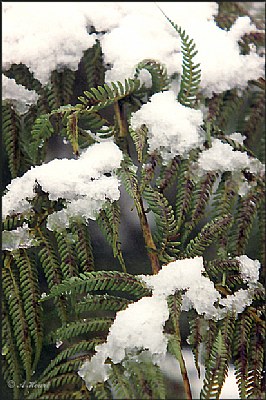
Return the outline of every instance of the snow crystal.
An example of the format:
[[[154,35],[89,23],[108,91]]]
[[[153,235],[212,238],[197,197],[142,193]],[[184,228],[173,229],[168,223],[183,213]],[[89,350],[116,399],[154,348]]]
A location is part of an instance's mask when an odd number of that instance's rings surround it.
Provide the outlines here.
[[[176,32],[153,2],[74,2],[52,2],[32,3],[28,2],[14,3],[9,2],[3,4],[3,67],[7,68],[13,63],[25,63],[42,83],[47,83],[52,70],[67,67],[76,70],[85,49],[92,47],[97,36],[101,42],[104,55],[104,62],[112,66],[106,74],[107,81],[126,79],[133,76],[135,65],[146,58],[152,58],[165,64],[170,75],[182,72],[181,40]],[[238,17],[229,31],[222,30],[215,24],[214,17],[218,11],[218,4],[214,2],[191,3],[183,2],[157,2],[163,11],[195,41],[198,52],[194,61],[201,63],[201,87],[205,94],[209,96],[235,87],[244,88],[249,80],[264,76],[264,58],[252,51],[247,55],[241,55],[238,42],[242,35],[257,30],[248,17]],[[92,25],[101,33],[97,35],[89,32]]]
[[[59,348],[63,343],[61,340],[57,339],[56,342],[56,348]]]
[[[36,243],[35,242],[31,237],[30,239],[30,231],[27,224],[24,223],[22,227],[19,227],[15,230],[10,231],[4,230],[2,233],[2,250],[6,250],[11,251],[20,248],[27,248],[32,246]]]
[[[260,262],[258,260],[254,260],[250,259],[247,255],[243,255],[235,258],[240,262],[240,273],[242,278],[244,282],[255,283],[258,281],[259,277]]]
[[[218,139],[214,139],[212,142],[212,147],[202,152],[199,158],[198,163],[199,167],[204,171],[217,171],[221,172],[230,171],[241,170],[246,168],[250,166],[250,160],[248,154],[245,152],[235,151],[228,143],[224,143]]]
[[[238,132],[233,132],[235,133],[230,134],[228,137],[238,143],[242,145],[243,145],[246,138],[246,136]]]
[[[224,299],[220,299],[220,304],[224,306],[230,311],[237,313],[242,313],[246,307],[250,305],[251,304],[253,300],[252,295],[252,291],[245,290],[243,289],[239,289],[238,291]]]
[[[186,156],[190,149],[200,146],[203,142],[204,138],[200,127],[203,122],[202,111],[189,108],[179,103],[173,91],[166,91],[154,94],[151,98],[148,103],[143,105],[140,109],[131,116],[131,123],[134,130],[144,124],[148,127],[148,137],[149,151],[159,150],[165,162],[171,159],[176,155]]]
[[[2,73],[2,98],[3,100],[7,99],[12,101],[16,109],[20,113],[26,112],[31,104],[35,104],[38,98],[38,94],[34,91],[27,90],[24,86],[17,84],[15,80],[8,78]]]
[[[99,211],[105,201],[108,199],[112,201],[118,200],[120,196],[119,187],[119,181],[114,171],[119,167],[122,159],[122,153],[118,147],[112,142],[101,142],[91,146],[82,153],[79,159],[55,159],[46,164],[33,167],[22,176],[14,179],[7,187],[8,192],[3,198],[3,217],[9,214],[18,213],[25,211],[30,210],[30,205],[26,198],[33,199],[35,195],[34,187],[37,181],[44,191],[49,193],[49,200],[56,200],[61,197],[67,201],[67,207],[63,210],[49,217],[49,225],[51,229],[66,225],[67,219],[71,216],[81,216],[88,218],[95,219],[95,213]]]

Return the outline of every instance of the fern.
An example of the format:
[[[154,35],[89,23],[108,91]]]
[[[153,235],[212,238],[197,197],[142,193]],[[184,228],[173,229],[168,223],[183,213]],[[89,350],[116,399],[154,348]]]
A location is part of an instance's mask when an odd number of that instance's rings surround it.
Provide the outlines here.
[[[8,70],[3,71],[4,75],[11,79],[15,79],[16,83],[22,85],[27,89],[30,90],[34,90],[39,94],[41,94],[42,90],[42,85],[38,79],[34,78],[33,74],[25,64],[20,63],[18,64],[11,64],[11,65],[8,69]]]
[[[228,228],[232,222],[232,217],[229,215],[225,215],[221,217],[216,219],[211,222],[206,224],[202,229],[195,239],[191,239],[186,248],[184,255],[185,258],[188,258],[202,255],[205,249],[210,246],[212,242],[223,234],[224,230]]]
[[[34,353],[35,357],[33,362],[32,369],[35,370],[41,354],[43,338],[42,309],[38,301],[40,297],[37,271],[34,258],[24,249],[13,252],[13,256],[19,271],[20,278],[21,296],[23,303],[26,322],[27,320],[30,335],[34,343]]]
[[[169,19],[162,10],[158,7],[163,14],[173,27],[180,36],[182,44],[181,48],[182,48],[183,61],[182,64],[182,71],[180,89],[178,96],[178,101],[182,104],[189,107],[194,108],[196,101],[196,96],[199,88],[200,82],[201,73],[200,68],[200,64],[195,64],[193,60],[197,53],[196,46],[193,39],[190,39],[184,30]]]
[[[114,311],[116,312],[124,309],[132,302],[127,299],[115,296],[105,294],[103,295],[88,295],[85,300],[79,302],[75,307],[75,311],[78,315],[85,312],[92,311],[100,310],[109,311]]]
[[[106,202],[104,206],[99,213],[96,219],[97,222],[104,234],[109,244],[112,246],[114,257],[117,257],[119,261],[123,271],[126,272],[126,268],[121,249],[121,244],[119,241],[119,234],[120,212],[119,202]]]
[[[140,279],[129,274],[116,271],[96,271],[94,272],[87,272],[82,274],[78,277],[74,277],[57,285],[52,288],[49,295],[44,299],[46,300],[52,297],[59,296],[64,293],[67,294],[71,291],[71,295],[76,294],[87,293],[93,291],[112,291],[130,294],[137,298],[149,295],[150,291],[146,287],[141,281]]]
[[[146,126],[144,125],[142,125],[139,129],[138,127],[135,131],[133,128],[129,127],[129,132],[132,138],[136,148],[138,156],[138,161],[141,162],[143,161],[143,153],[146,146],[147,140],[147,134],[148,130]]]
[[[175,211],[178,230],[181,226],[189,209],[192,196],[192,192],[194,187],[194,184],[191,178],[190,173],[190,160],[182,160],[180,166],[177,184],[176,195],[176,200]]]
[[[88,91],[84,91],[85,97],[80,96],[79,99],[86,107],[89,112],[95,112],[101,109],[111,105],[131,95],[132,94],[137,92],[140,87],[140,80],[126,79],[124,85],[119,81],[115,83],[111,81],[111,84],[105,84],[96,88],[92,88]]]
[[[99,85],[104,85],[104,79],[105,69],[103,65],[103,55],[100,44],[99,40],[96,40],[96,43],[90,48],[85,51],[83,56],[81,60],[81,65],[83,63],[86,76],[87,86],[89,88],[95,87]]]
[[[147,202],[150,208],[154,212],[157,228],[155,238],[156,246],[158,250],[158,255],[160,260],[165,261],[169,261],[174,260],[179,252],[179,243],[177,240],[177,232],[176,227],[177,225],[174,217],[174,213],[172,208],[169,204],[166,198],[160,193],[148,186],[143,193],[143,197]]]
[[[21,290],[19,284],[19,277],[14,264],[13,257],[9,254],[4,254],[4,265],[2,273],[3,279],[3,292],[5,300],[8,306],[9,315],[13,318],[11,321],[14,338],[21,361],[26,375],[26,381],[29,383],[32,371],[32,357],[33,351],[30,338],[29,327],[26,317],[21,297]]]
[[[93,252],[90,235],[89,230],[87,225],[81,221],[72,221],[70,227],[71,232],[73,235],[74,244],[73,242],[73,252],[76,254],[79,266],[79,270],[82,272],[90,271],[94,270],[94,259]]]
[[[29,146],[29,153],[32,159],[34,164],[43,162],[45,158],[46,152],[46,148],[48,140],[54,133],[53,127],[49,119],[49,114],[44,114],[37,118],[32,128],[32,141]]]
[[[206,369],[205,377],[203,383],[203,387],[200,394],[200,399],[207,399],[212,398],[219,399],[220,394],[223,384],[228,373],[228,362],[226,345],[225,345],[222,333],[219,329],[218,334],[214,343],[212,351]]]
[[[3,121],[2,119],[3,126],[2,124],[3,132],[3,138],[8,158],[8,164],[10,172],[12,178],[14,178],[18,175],[20,163],[19,134],[20,136],[20,117],[11,104],[4,104],[2,108],[2,113]]]
[[[66,229],[63,229],[65,230],[59,232],[55,232],[55,236],[57,241],[58,249],[58,251],[61,261],[60,269],[62,270],[64,279],[69,278],[72,276],[77,276],[78,274],[78,267],[76,259],[74,252],[73,239],[71,233],[68,233]]]
[[[176,156],[165,166],[166,167],[162,166],[160,174],[156,181],[157,187],[160,192],[163,192],[167,187],[172,185],[176,179],[178,175],[179,171],[179,168],[181,164],[181,160],[180,157]]]
[[[143,69],[147,70],[150,74],[151,75],[152,83],[151,91],[150,95],[159,92],[170,89],[169,88],[169,79],[167,73],[166,67],[158,62],[158,61],[150,59],[146,59],[138,63],[136,67],[136,71],[134,77],[138,78],[141,70]]]
[[[125,370],[123,366],[119,364],[113,364],[112,367],[112,372],[110,378],[110,382],[112,386],[114,392],[117,399],[134,399],[135,397],[135,389],[131,382],[125,376]]]

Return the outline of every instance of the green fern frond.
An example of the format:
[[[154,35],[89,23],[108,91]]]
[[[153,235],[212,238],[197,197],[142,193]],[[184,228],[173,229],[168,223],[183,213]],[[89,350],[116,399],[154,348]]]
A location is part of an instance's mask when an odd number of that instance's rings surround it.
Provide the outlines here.
[[[19,386],[23,381],[23,368],[19,354],[18,344],[16,338],[13,333],[12,320],[12,315],[9,311],[7,301],[3,296],[2,299],[2,369],[3,377],[6,382],[9,380],[13,380],[16,384],[13,389],[13,394],[14,398],[19,398],[20,394],[20,390]]]
[[[75,78],[75,72],[67,68],[63,68],[65,69],[61,73],[56,70],[51,72],[50,83],[48,86],[48,94],[47,92],[48,102],[51,110],[58,108],[62,105],[71,103],[71,99],[73,91],[73,86]]]
[[[40,81],[34,77],[34,75],[25,64],[22,63],[16,64],[15,63],[10,66],[8,70],[4,71],[3,72],[4,75],[11,79],[15,79],[16,83],[22,85],[27,89],[30,90],[35,90],[39,95],[42,91],[42,85]]]
[[[99,85],[103,85],[104,83],[105,69],[103,61],[103,55],[99,39],[95,41],[97,42],[90,48],[85,51],[83,56],[81,60],[81,65],[83,63],[86,76],[87,84],[86,86],[89,88],[95,87]]]
[[[189,218],[187,222],[186,220],[185,227],[185,231],[182,236],[183,243],[185,241],[186,237],[188,237],[190,233],[198,223],[203,216],[204,216],[205,210],[211,196],[213,187],[217,177],[216,173],[209,172],[197,183],[193,191],[191,202],[191,206],[189,212]]]
[[[61,283],[63,276],[62,271],[60,267],[60,262],[57,254],[55,250],[55,245],[56,241],[51,232],[50,233],[46,230],[38,227],[35,231],[37,236],[40,240],[40,249],[38,254],[45,276],[50,290]],[[67,320],[65,300],[62,297],[58,299],[55,299],[55,303],[58,314],[62,322],[64,322]]]
[[[48,343],[55,343],[57,339],[64,340],[72,339],[78,336],[92,332],[94,333],[99,332],[107,332],[113,322],[113,318],[97,318],[89,319],[90,318],[72,322],[66,324],[49,334],[46,339]]]
[[[190,207],[190,202],[191,202],[194,185],[190,175],[190,160],[182,160],[179,168],[177,185],[176,194],[175,214],[178,228],[179,230],[185,218]]]
[[[45,159],[47,143],[49,138],[54,134],[54,130],[49,118],[49,114],[43,114],[36,119],[32,127],[32,140],[29,146],[29,154],[31,157],[34,164],[42,163]]]
[[[166,399],[166,390],[163,376],[159,366],[153,364],[151,360],[147,359],[143,359],[138,361],[132,360],[126,361],[125,366],[126,370],[130,375],[130,380],[133,384],[136,391],[136,394],[134,398],[138,398],[150,400],[155,399]]]
[[[26,376],[26,381],[29,383],[32,372],[32,359],[33,351],[31,343],[29,327],[25,314],[19,282],[18,272],[13,260],[13,257],[9,254],[4,254],[2,275],[3,293],[6,300],[6,304],[8,305],[8,313],[11,317],[12,330],[19,354]]]
[[[158,92],[164,91],[169,89],[169,85],[170,81],[168,76],[167,73],[166,67],[159,62],[155,60],[151,59],[145,59],[136,65],[136,71],[134,77],[138,78],[141,70],[144,69],[148,71],[150,73],[152,81],[152,86],[149,94],[151,95]]]
[[[34,353],[35,357],[32,368],[35,370],[41,354],[42,349],[43,335],[42,313],[42,309],[41,305],[38,301],[40,297],[39,283],[37,269],[35,263],[35,259],[31,256],[29,252],[24,249],[20,249],[12,252],[14,259],[19,270],[19,274],[21,293],[26,320],[29,328],[29,332],[35,346]]]
[[[196,46],[193,39],[190,39],[186,32],[167,17],[165,13],[158,7],[163,14],[173,27],[180,36],[182,44],[181,48],[183,57],[182,67],[182,71],[180,89],[178,96],[178,101],[182,104],[189,107],[194,108],[196,101],[196,96],[199,89],[200,82],[201,76],[200,64],[195,64],[193,59],[197,53]]]
[[[171,206],[168,201],[163,195],[163,194],[150,187],[146,187],[143,193],[143,197],[147,202],[150,208],[154,214],[156,222],[157,230],[154,236],[156,242],[156,246],[158,250],[158,258],[164,262],[174,260],[179,252],[179,244],[180,244],[177,240],[177,225],[176,221],[174,217],[174,212]]]
[[[229,227],[232,222],[232,217],[229,215],[225,215],[215,219],[209,223],[205,225],[195,239],[191,239],[186,248],[184,254],[184,258],[189,258],[202,255],[206,248],[210,246],[212,242],[222,235],[224,231]]]
[[[132,138],[136,148],[138,156],[138,161],[141,162],[143,161],[144,154],[143,153],[146,146],[147,140],[147,135],[148,131],[147,127],[143,124],[141,127],[134,130],[132,127],[129,127],[129,132]]]
[[[203,383],[203,387],[200,394],[200,399],[208,399],[212,398],[219,399],[219,398],[223,384],[228,373],[228,358],[227,349],[223,337],[221,330],[219,330],[218,334],[214,343],[213,348],[211,352],[209,360],[206,367],[205,377]]]
[[[94,388],[93,387],[93,392],[97,400],[112,400],[113,398],[111,389],[108,382],[103,382],[105,383],[100,383],[96,384]]]
[[[266,334],[265,325],[265,321],[255,321],[254,320],[250,338],[250,343],[248,351],[248,368],[247,391],[247,397],[252,399],[257,398],[263,398],[264,393],[263,392],[262,384],[264,363],[265,349],[265,332]]]
[[[134,199],[135,200],[138,196],[139,195],[138,190],[138,181],[137,176],[135,171],[136,169],[135,165],[133,163],[129,157],[125,156],[124,155],[124,159],[122,160],[120,168],[118,170],[118,175],[119,177],[122,181],[126,190],[130,197]]]
[[[238,205],[236,213],[234,220],[234,225],[232,228],[232,235],[230,239],[230,244],[229,248],[231,253],[234,255],[240,255],[245,253],[246,246],[247,246],[252,226],[254,222],[257,212],[264,197],[264,190],[262,185],[258,184],[256,187],[251,189],[247,194],[240,199]]]
[[[73,400],[73,390],[72,385],[80,388],[82,384],[82,380],[76,372],[70,372],[58,376],[43,384],[36,385],[37,387],[30,391],[29,395],[27,396],[27,400],[43,399],[47,400],[52,399],[60,399],[60,389],[66,385],[70,385],[71,389],[69,392],[69,397],[65,397],[66,393],[64,393],[62,399],[66,398],[69,400]],[[59,393],[54,391],[59,388]],[[53,390],[53,392],[49,392],[49,390]]]
[[[253,321],[247,309],[238,317],[235,329],[233,343],[233,352],[235,371],[236,379],[239,391],[240,398],[245,399],[247,396],[248,364],[249,362],[248,355],[250,343],[250,338],[252,329],[252,325]]]
[[[71,359],[72,357],[86,353],[88,357],[89,356],[93,355],[95,347],[96,346],[102,343],[103,343],[103,339],[95,338],[94,338],[87,341],[86,340],[82,340],[77,343],[70,345],[65,349],[60,352],[49,364],[45,370],[44,370],[39,379],[41,380],[46,378],[47,374],[60,364],[66,360]]]
[[[168,187],[172,185],[173,183],[177,178],[179,172],[179,168],[181,164],[181,160],[179,156],[175,156],[166,166],[162,166],[161,169],[160,174],[156,181],[156,185],[158,190],[162,192]]]
[[[67,117],[67,121],[66,134],[67,138],[70,142],[72,146],[73,150],[73,152],[75,155],[79,155],[79,147],[78,142],[79,138],[78,119],[78,114],[77,112],[73,112]]]
[[[139,299],[144,296],[150,296],[150,291],[141,280],[133,275],[127,273],[115,271],[96,271],[94,272],[87,272],[83,273],[78,277],[73,277],[52,288],[49,295],[45,297],[44,301],[53,297],[57,297],[62,295],[71,293],[71,295],[77,294],[88,293],[94,291],[110,291],[121,292],[121,295],[125,294],[129,294]]]
[[[80,95],[79,99],[86,107],[87,111],[91,112],[95,112],[101,109],[111,105],[119,101],[120,100],[124,99],[132,94],[137,92],[140,87],[140,80],[126,79],[124,85],[119,81],[115,83],[111,81],[111,84],[105,84],[96,88],[92,88],[88,91],[84,91],[85,97],[81,96]]]
[[[64,229],[59,232],[55,231],[55,235],[57,242],[58,251],[61,261],[60,269],[62,270],[63,274],[63,279],[71,278],[69,277],[73,276],[77,276],[79,271],[78,272],[78,267],[74,251],[74,246],[73,242],[74,242],[72,235]]]
[[[199,379],[200,378],[199,353],[200,346],[203,341],[204,336],[204,332],[206,329],[206,321],[201,317],[196,314],[196,312],[193,312],[193,316],[189,319],[189,327],[190,333],[188,337],[188,342],[193,354],[194,358],[195,365],[198,375]]]
[[[106,202],[101,210],[97,216],[96,220],[104,235],[109,244],[112,246],[114,257],[117,257],[119,261],[123,271],[126,272],[126,268],[121,249],[121,244],[119,240],[120,211],[120,207],[118,201],[112,202]]]
[[[88,272],[94,270],[94,258],[89,229],[87,225],[81,221],[72,221],[70,225],[70,229],[73,235],[74,242],[73,245],[73,250],[76,255],[78,261],[79,267],[80,272]]]
[[[113,364],[109,381],[110,382],[112,387],[115,394],[115,398],[120,399],[132,399],[136,398],[135,388],[132,383],[125,375],[125,368],[120,364]]]
[[[224,172],[221,177],[218,187],[214,195],[212,206],[213,210],[213,217],[217,217],[223,214],[227,214],[231,212],[233,208],[235,201],[237,197],[237,184],[232,178],[232,172]]]
[[[17,177],[19,171],[20,163],[20,150],[19,146],[20,134],[20,117],[12,105],[13,104],[5,103],[2,107],[2,118],[3,140],[8,159],[8,164],[11,175],[11,179]]]
[[[132,301],[127,299],[115,296],[105,294],[103,295],[89,295],[82,301],[78,302],[75,306],[75,312],[79,315],[83,313],[87,313],[89,311],[112,311],[117,312],[126,309],[127,307]]]
[[[153,185],[153,181],[155,177],[155,172],[157,164],[158,159],[158,155],[154,152],[150,157],[149,161],[148,159],[147,159],[145,164],[143,164],[141,169],[140,186],[140,192],[142,192],[147,188],[148,188]]]

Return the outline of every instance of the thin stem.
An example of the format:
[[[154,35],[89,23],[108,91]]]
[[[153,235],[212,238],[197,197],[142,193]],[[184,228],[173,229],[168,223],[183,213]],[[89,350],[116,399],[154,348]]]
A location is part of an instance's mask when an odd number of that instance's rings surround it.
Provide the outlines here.
[[[153,240],[150,228],[147,219],[146,214],[144,208],[142,199],[139,193],[138,192],[138,196],[135,199],[137,212],[139,217],[143,235],[150,260],[153,274],[157,274],[158,273],[160,269],[160,265],[157,253],[157,249]]]

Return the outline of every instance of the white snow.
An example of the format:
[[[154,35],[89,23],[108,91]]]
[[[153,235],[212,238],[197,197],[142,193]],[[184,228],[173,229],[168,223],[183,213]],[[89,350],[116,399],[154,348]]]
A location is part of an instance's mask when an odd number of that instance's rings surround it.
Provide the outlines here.
[[[204,171],[216,171],[220,172],[231,171],[238,171],[246,168],[250,166],[250,159],[247,153],[239,151],[234,151],[233,147],[227,143],[223,143],[220,139],[213,139],[212,143],[212,147],[202,152],[198,160],[198,164],[200,168]]]
[[[14,79],[7,78],[3,73],[2,76],[2,99],[5,100],[5,99],[12,100],[12,102],[15,106],[18,112],[23,113],[27,111],[29,105],[36,103],[38,98],[38,94],[34,91],[27,90],[24,86],[18,85]]]
[[[39,2],[35,3],[25,2],[4,2],[3,7],[3,67],[7,68],[12,63],[25,63],[39,80],[45,84],[49,81],[50,72],[55,69],[60,69],[66,66],[75,71],[84,51],[95,43],[96,34],[89,33],[91,24],[99,31],[103,31],[98,36],[102,45],[105,63],[112,64],[106,76],[107,80],[122,80],[134,76],[134,66],[145,58],[153,58],[165,64],[170,75],[176,72],[182,73],[181,41],[177,33],[153,2],[62,2]],[[241,35],[256,30],[248,17],[239,17],[229,32],[219,28],[213,20],[218,10],[218,4],[214,2],[191,3],[183,2],[158,2],[158,4],[173,22],[182,27],[195,42],[198,53],[194,60],[201,64],[202,75],[201,88],[207,96],[237,87],[244,88],[249,80],[264,76],[264,59],[253,51],[248,55],[240,55],[238,41]]]
[[[258,260],[254,260],[250,259],[247,255],[243,255],[235,258],[240,262],[240,273],[242,278],[244,282],[255,283],[258,281],[259,277],[260,262]]]
[[[86,219],[90,218],[95,219],[96,214],[107,199],[112,200],[118,200],[120,196],[119,187],[119,181],[114,171],[120,166],[122,158],[122,152],[113,142],[109,141],[94,144],[84,151],[81,155],[79,159],[55,159],[46,164],[33,167],[21,177],[13,179],[7,187],[8,192],[3,198],[3,219],[7,214],[20,213],[32,208],[26,198],[31,199],[35,196],[34,187],[36,179],[44,191],[49,193],[49,199],[54,200],[61,198],[66,199],[67,203],[67,207],[63,210],[53,214],[49,218],[49,229],[59,228],[66,225],[69,217],[74,216],[82,216]],[[105,173],[110,174],[110,176],[104,176]]]
[[[29,229],[27,224],[24,223],[22,227],[19,227],[15,230],[10,231],[4,230],[2,233],[2,250],[6,250],[10,251],[15,250],[19,248],[26,248],[30,247],[34,245],[36,241],[32,238],[30,236],[30,229]]]
[[[133,113],[131,120],[131,124],[134,130],[144,124],[148,127],[148,137],[149,151],[159,150],[165,162],[169,161],[176,155],[181,155],[185,157],[192,148],[198,147],[205,141],[200,127],[203,122],[203,116],[201,111],[184,106],[177,101],[175,93],[171,90],[154,94],[147,103],[142,106],[137,112]]]
[[[167,352],[167,336],[163,332],[164,325],[169,317],[167,298],[179,290],[187,290],[183,298],[185,305],[183,309],[187,310],[194,307],[199,314],[203,314],[205,318],[217,320],[225,317],[228,311],[242,312],[246,306],[252,303],[255,286],[257,282],[249,267],[248,273],[253,279],[253,287],[246,290],[240,289],[234,294],[222,299],[220,294],[215,288],[213,283],[208,278],[203,276],[204,269],[202,256],[191,259],[185,259],[174,261],[165,266],[155,275],[139,276],[152,291],[152,297],[144,297],[136,302],[129,305],[125,310],[118,312],[109,332],[106,342],[95,347],[96,354],[82,365],[78,373],[85,381],[86,385],[89,390],[97,383],[108,379],[112,367],[104,363],[109,357],[114,364],[121,362],[127,357],[136,357],[136,350],[147,352],[151,355],[153,362],[160,365]],[[247,266],[247,256],[241,256],[244,261]],[[256,260],[251,270],[254,271],[254,265],[259,268]],[[252,260],[248,259],[248,265],[252,264]]]

